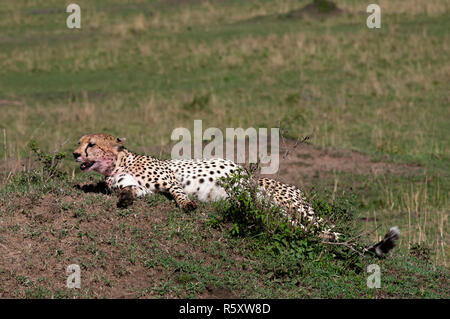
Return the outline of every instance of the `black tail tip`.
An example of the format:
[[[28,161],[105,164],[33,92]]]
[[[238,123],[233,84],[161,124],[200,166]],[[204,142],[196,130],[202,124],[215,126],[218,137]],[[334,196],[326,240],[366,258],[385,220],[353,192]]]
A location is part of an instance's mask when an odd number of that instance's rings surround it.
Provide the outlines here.
[[[380,242],[369,248],[369,251],[375,252],[375,253],[378,257],[382,257],[395,247],[396,243],[398,240],[400,236],[400,231],[398,227],[394,226],[395,227],[391,227],[384,237]]]

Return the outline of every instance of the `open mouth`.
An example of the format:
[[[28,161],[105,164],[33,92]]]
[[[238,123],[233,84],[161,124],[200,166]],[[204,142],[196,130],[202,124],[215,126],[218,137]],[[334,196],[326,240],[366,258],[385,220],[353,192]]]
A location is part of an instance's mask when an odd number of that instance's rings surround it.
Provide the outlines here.
[[[83,171],[89,169],[93,164],[94,166],[95,161],[87,161],[89,162],[84,162],[80,165],[80,169]]]

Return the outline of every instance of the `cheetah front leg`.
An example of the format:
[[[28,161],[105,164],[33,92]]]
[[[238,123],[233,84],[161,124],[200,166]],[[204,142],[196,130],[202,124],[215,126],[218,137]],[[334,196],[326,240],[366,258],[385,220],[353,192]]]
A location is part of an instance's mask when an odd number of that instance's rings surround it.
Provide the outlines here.
[[[107,178],[107,184],[111,190],[115,189],[119,190],[119,198],[117,203],[117,207],[121,208],[125,208],[133,204],[134,199],[138,197],[143,196],[148,193],[150,193],[150,191],[146,189],[138,183],[132,175],[126,173],[122,173],[112,178]]]
[[[120,189],[119,195],[118,198],[117,207],[121,208],[125,208],[133,204],[133,201],[138,197],[145,195],[147,193],[141,186],[137,185],[129,185],[131,186],[126,186]]]
[[[137,197],[134,188],[133,190],[133,186],[129,186],[122,188],[119,194],[119,198],[117,203],[117,207],[121,208],[125,208],[133,204],[134,199]]]

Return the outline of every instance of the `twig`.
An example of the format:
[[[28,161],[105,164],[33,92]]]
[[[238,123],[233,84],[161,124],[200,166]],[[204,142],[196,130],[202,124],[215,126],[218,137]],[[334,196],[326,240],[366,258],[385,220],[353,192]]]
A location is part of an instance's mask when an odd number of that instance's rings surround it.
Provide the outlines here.
[[[6,128],[3,128],[3,132],[4,144],[4,159],[6,163],[7,160],[7,145],[6,132]]]
[[[298,145],[304,143],[310,139],[310,136],[301,137],[299,136],[294,145],[290,148],[286,148],[286,151],[284,155],[283,154],[283,159],[286,159],[290,152],[295,149]],[[283,139],[284,141],[284,136]]]
[[[366,235],[374,232],[378,230],[381,226],[382,225],[378,225],[377,227],[372,230],[363,232],[361,234],[357,235],[350,239],[350,240],[354,240],[364,235]]]
[[[285,153],[283,154],[282,159],[284,160],[289,156],[290,152],[296,148],[299,145],[303,143],[304,143],[310,139],[310,135],[309,137],[308,135],[303,137],[299,136],[296,141],[292,147],[289,147],[287,146],[284,134],[285,132],[281,125],[281,122],[279,122],[279,127],[281,140],[283,145],[285,149]],[[280,169],[277,172],[276,180],[279,180]]]
[[[370,231],[366,231],[359,234],[343,242],[335,242],[327,241],[323,241],[321,242],[325,244],[336,245],[341,245],[346,247],[353,251],[358,253],[361,256],[365,255],[364,254],[357,250],[352,243],[354,241],[364,235],[372,233],[376,231],[381,225],[376,228]],[[367,251],[367,247],[363,249],[364,252]]]
[[[344,246],[357,253],[361,256],[364,256],[364,254],[354,248],[351,244],[346,241],[347,242],[338,242],[322,241],[322,243],[326,244],[335,245],[339,245]]]

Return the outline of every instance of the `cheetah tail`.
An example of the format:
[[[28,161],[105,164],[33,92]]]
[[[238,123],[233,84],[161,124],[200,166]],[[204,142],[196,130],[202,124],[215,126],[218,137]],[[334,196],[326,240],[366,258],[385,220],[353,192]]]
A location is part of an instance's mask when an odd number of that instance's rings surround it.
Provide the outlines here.
[[[382,240],[376,244],[365,249],[368,251],[373,252],[379,257],[382,257],[395,247],[396,243],[400,237],[400,233],[399,228],[397,226],[390,228],[390,229],[386,234]]]

